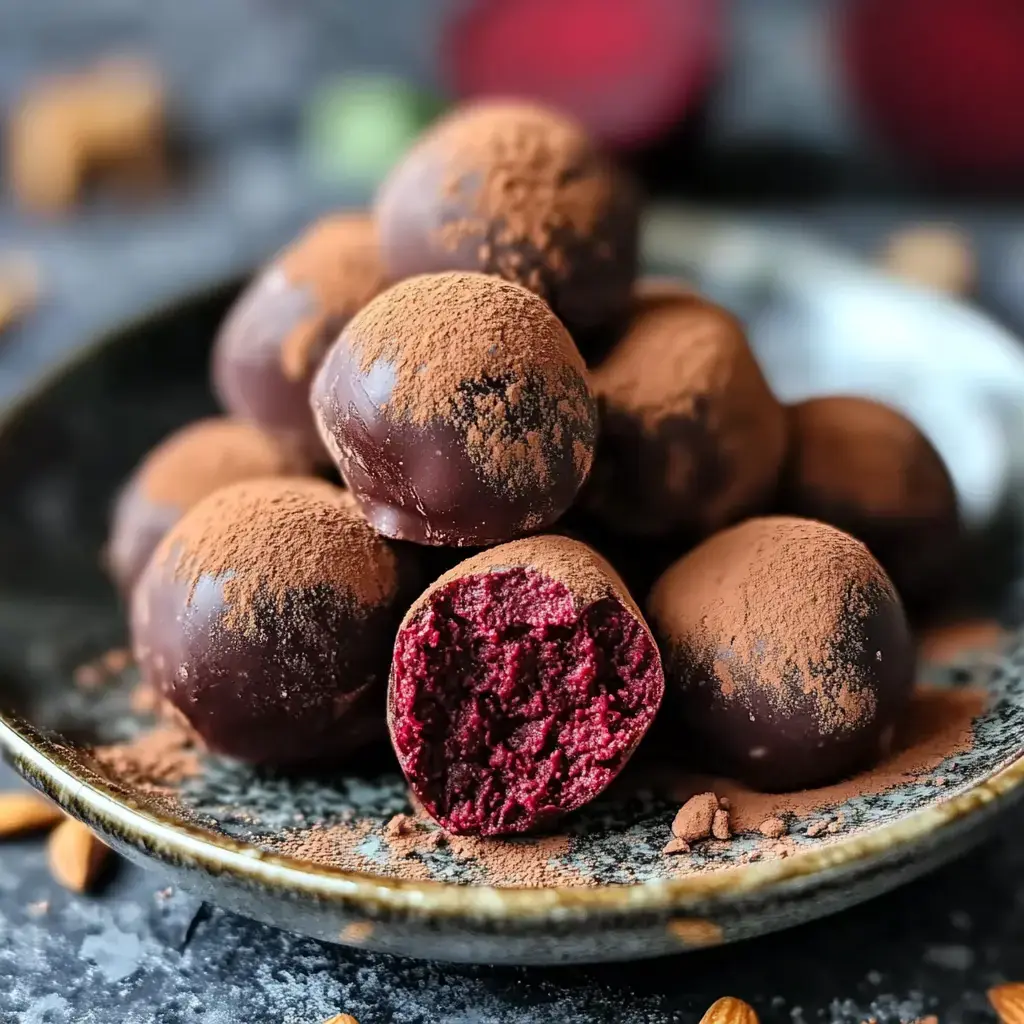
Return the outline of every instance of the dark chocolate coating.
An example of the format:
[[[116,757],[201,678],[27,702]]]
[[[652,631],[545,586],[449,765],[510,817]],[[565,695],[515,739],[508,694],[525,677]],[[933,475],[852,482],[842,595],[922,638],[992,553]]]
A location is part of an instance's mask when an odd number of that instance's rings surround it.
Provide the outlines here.
[[[304,377],[290,380],[283,371],[281,357],[283,339],[317,307],[311,288],[293,284],[278,267],[272,265],[260,275],[238,299],[225,320],[216,338],[212,358],[212,375],[215,392],[225,409],[292,443],[308,457],[323,463],[326,457],[309,410],[309,388],[315,367]],[[324,318],[319,348],[322,354],[338,333],[346,320]]]
[[[530,288],[544,298],[569,330],[584,356],[594,355],[626,322],[638,263],[640,202],[633,183],[594,147],[570,173],[581,179],[601,177],[611,180],[610,201],[597,214],[592,231],[582,236],[567,226],[553,229],[544,250],[527,240],[505,240],[503,220],[484,221],[474,208],[488,169],[463,174],[458,192],[451,188],[452,164],[459,162],[449,125],[457,118],[477,116],[473,107],[434,127],[391,173],[379,192],[375,209],[382,255],[390,279],[399,280],[416,274],[460,270],[493,274]],[[446,227],[458,225],[458,238],[446,235]]]
[[[189,581],[175,578],[167,565],[151,563],[140,579],[133,604],[133,645],[144,678],[182,713],[212,751],[251,762],[284,765],[341,760],[384,732],[384,691],[397,618],[393,609],[376,609],[356,618],[329,588],[288,593],[280,609],[266,603],[256,610],[256,629],[248,631],[227,624],[221,582],[208,576],[201,577],[189,599]]]
[[[163,537],[184,513],[180,507],[154,502],[144,494],[136,481],[132,480],[120,491],[114,507],[109,541],[104,553],[104,562],[121,594],[127,597],[153,552]]]
[[[797,612],[790,641],[767,635],[759,614],[764,602],[777,600],[772,589],[747,599],[706,583],[707,564],[686,576],[677,562],[656,584],[649,599],[648,620],[661,648],[668,689],[657,732],[674,737],[677,753],[691,768],[735,777],[762,791],[794,791],[832,783],[871,766],[892,749],[895,730],[913,687],[914,649],[903,606],[885,576],[863,583],[848,580],[847,612],[828,635],[820,633],[825,623],[816,621],[815,588],[819,572],[835,572],[826,552],[807,546],[808,573],[776,584],[809,596]],[[703,606],[676,615],[675,595],[701,589]],[[822,693],[833,709],[845,711],[861,703],[861,711],[822,720]],[[794,658],[808,662],[810,671],[780,654],[780,649],[795,651]],[[717,613],[723,604],[737,609],[723,618]],[[763,555],[751,548],[750,558],[758,562]],[[873,707],[862,700],[871,694]]]
[[[925,436],[897,411],[863,398],[828,397],[809,400],[790,407],[790,450],[782,478],[781,499],[784,511],[829,523],[859,538],[885,567],[905,602],[917,611],[938,601],[947,593],[964,540],[955,487],[942,458]]]
[[[322,437],[367,520],[384,536],[420,544],[465,547],[501,543],[551,524],[571,505],[587,472],[575,456],[578,445],[592,452],[597,428],[596,409],[582,373],[567,366],[566,398],[590,412],[586,420],[563,416],[556,442],[551,431],[539,429],[545,416],[553,416],[548,385],[539,375],[528,374],[518,386],[519,400],[508,412],[507,445],[526,447],[537,438],[546,474],[513,484],[498,472],[486,473],[480,464],[481,453],[468,451],[466,426],[483,406],[481,396],[490,393],[503,400],[510,380],[463,380],[450,416],[418,422],[395,411],[389,387],[381,384],[389,375],[378,363],[362,371],[358,319],[354,321],[328,353],[313,384],[311,400]]]

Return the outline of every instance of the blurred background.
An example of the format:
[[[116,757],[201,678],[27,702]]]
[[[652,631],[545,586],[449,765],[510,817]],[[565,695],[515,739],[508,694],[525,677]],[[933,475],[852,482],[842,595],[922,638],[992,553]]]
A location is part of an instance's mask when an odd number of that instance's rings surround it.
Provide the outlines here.
[[[636,170],[652,197],[737,210],[753,221],[811,229],[930,286],[971,295],[1018,330],[1024,323],[1024,224],[1018,202],[1024,171],[1024,8],[1014,0],[372,0],[0,0],[0,97],[3,193],[0,216],[0,401],[64,351],[105,325],[223,275],[253,267],[325,207],[365,203],[399,151],[438,111],[459,98],[492,93],[536,96],[572,110]]]

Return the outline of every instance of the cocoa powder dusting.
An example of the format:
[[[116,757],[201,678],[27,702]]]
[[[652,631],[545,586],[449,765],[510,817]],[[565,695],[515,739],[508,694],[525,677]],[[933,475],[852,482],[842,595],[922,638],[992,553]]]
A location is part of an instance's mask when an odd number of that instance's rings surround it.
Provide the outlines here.
[[[327,347],[348,320],[386,286],[386,277],[381,263],[375,225],[370,215],[356,213],[342,213],[325,217],[314,225],[276,260],[274,265],[293,286],[310,290],[311,298],[307,314],[300,319],[284,339],[281,349],[281,365],[284,375],[291,380],[302,380],[313,371]]]
[[[492,103],[462,109],[439,124],[421,143],[444,162],[441,190],[467,211],[460,219],[447,221],[438,227],[440,246],[455,251],[466,239],[482,237],[489,239],[479,254],[487,271],[544,294],[551,280],[564,279],[570,268],[566,245],[591,235],[612,204],[615,179],[579,124],[545,108],[522,102]]]
[[[735,517],[735,510],[772,488],[783,458],[786,441],[786,415],[768,385],[749,346],[742,326],[731,313],[699,296],[671,286],[641,287],[635,297],[633,317],[625,334],[592,373],[592,384],[604,417],[613,420],[620,416],[637,426],[652,444],[666,445],[665,485],[673,495],[696,494],[700,500],[700,519],[707,528],[716,528]],[[668,445],[667,423],[679,441]],[[715,472],[708,471],[712,452]]]
[[[831,397],[811,400],[790,407],[791,456],[787,473],[795,487],[806,493],[827,495],[830,501],[882,516],[923,519],[944,515],[955,502],[953,486],[942,459],[914,423],[889,406],[861,398]]]
[[[767,517],[721,532],[676,563],[661,579],[651,595],[651,613],[694,660],[719,678],[722,699],[749,702],[755,694],[784,708],[788,701],[811,696],[820,732],[825,735],[850,729],[876,714],[876,695],[864,682],[855,660],[861,649],[861,624],[881,602],[899,601],[887,576],[861,542],[824,524],[785,517]],[[721,646],[723,636],[733,638],[730,646]]]
[[[197,421],[174,433],[149,454],[138,470],[136,478],[141,491],[152,503],[188,508],[220,487],[253,478],[302,475],[309,472],[309,464],[291,449],[248,422],[227,417],[216,417]]]
[[[480,274],[448,273],[413,277],[385,291],[355,316],[342,336],[353,349],[362,373],[389,384],[385,407],[419,425],[438,420],[451,426],[463,437],[467,451],[485,476],[499,479],[515,491],[546,480],[550,473],[549,453],[562,451],[564,427],[574,422],[588,438],[596,415],[584,363],[568,333],[543,300],[520,286]],[[573,452],[578,467],[588,471],[593,452],[592,439]],[[537,423],[533,436],[524,438],[513,422],[528,414]]]
[[[441,576],[410,608],[403,621],[403,627],[427,604],[438,589],[453,581],[469,576],[517,568],[531,569],[550,579],[562,583],[568,590],[579,610],[606,598],[612,598],[629,610],[647,628],[641,613],[618,574],[604,558],[586,544],[561,535],[541,535],[513,541],[487,549],[463,561]]]
[[[219,490],[192,508],[166,536],[154,556],[154,563],[168,565],[176,578],[187,581],[193,590],[202,576],[220,580],[228,612],[226,623],[250,629],[254,624],[254,610],[258,600],[270,600],[280,608],[288,591],[330,587],[341,599],[350,601],[354,611],[371,608],[394,596],[398,580],[395,554],[352,507],[348,494],[321,480],[299,478],[249,481]]]

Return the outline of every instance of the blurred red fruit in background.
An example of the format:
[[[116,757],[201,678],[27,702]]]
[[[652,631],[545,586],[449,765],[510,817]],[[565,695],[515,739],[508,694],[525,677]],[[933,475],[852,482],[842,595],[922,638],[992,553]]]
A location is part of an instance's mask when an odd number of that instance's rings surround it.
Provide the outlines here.
[[[1024,169],[1024,4],[1019,0],[851,0],[841,23],[842,45],[851,92],[868,129],[875,130],[894,151],[917,163],[955,177],[1003,179]]]
[[[451,84],[460,98],[501,95],[538,99],[561,108],[577,117],[608,144],[625,147],[651,141],[683,119],[699,103],[717,65],[721,34],[721,0],[480,0],[450,25],[444,52]]]

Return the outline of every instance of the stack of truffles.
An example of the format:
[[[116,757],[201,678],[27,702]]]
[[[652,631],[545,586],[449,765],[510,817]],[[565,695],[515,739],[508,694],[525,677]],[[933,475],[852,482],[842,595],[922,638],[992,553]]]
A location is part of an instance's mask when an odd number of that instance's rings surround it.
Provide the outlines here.
[[[213,347],[213,383],[228,415],[188,426],[152,452],[126,486],[116,509],[107,561],[130,606],[133,646],[144,678],[214,752],[257,763],[295,766],[343,762],[386,734],[418,804],[450,832],[491,836],[539,829],[596,798],[622,770],[655,722],[680,763],[775,791],[831,782],[861,770],[886,753],[913,685],[913,647],[904,607],[936,592],[953,559],[961,529],[949,474],[925,437],[899,414],[867,401],[837,396],[785,408],[773,397],[737,320],[678,281],[637,280],[638,202],[628,182],[579,126],[556,112],[521,103],[487,102],[459,109],[429,129],[384,183],[371,213],[334,215],[315,225],[265,269],[232,308]]]

